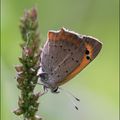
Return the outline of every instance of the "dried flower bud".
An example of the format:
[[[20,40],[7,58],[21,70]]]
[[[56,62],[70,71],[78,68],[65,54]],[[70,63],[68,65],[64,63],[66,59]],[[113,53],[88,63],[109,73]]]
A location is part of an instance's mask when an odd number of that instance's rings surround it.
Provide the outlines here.
[[[29,118],[27,119],[29,120],[42,120],[42,117],[41,117],[37,115],[33,116],[35,117]]]
[[[16,115],[20,115],[23,114],[23,111],[19,108],[13,111]]]
[[[15,78],[17,79],[18,84],[22,84],[24,80],[24,78],[20,77]]]
[[[15,68],[17,72],[22,72],[23,70],[23,66],[21,65],[16,65]]]
[[[29,12],[31,13],[29,13],[31,18],[33,21],[37,19],[37,15],[36,8],[34,8]]]
[[[23,107],[24,102],[22,98],[21,100],[20,96],[18,102],[19,107]]]
[[[31,57],[33,54],[33,50],[31,48],[25,47],[24,48],[23,54],[26,56],[27,56]]]
[[[18,89],[23,90],[23,85],[19,84],[17,86]]]

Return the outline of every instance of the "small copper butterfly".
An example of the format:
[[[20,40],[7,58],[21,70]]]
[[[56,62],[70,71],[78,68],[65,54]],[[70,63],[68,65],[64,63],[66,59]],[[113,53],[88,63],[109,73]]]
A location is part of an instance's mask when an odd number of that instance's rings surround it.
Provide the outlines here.
[[[49,31],[48,34],[48,38],[42,50],[41,57],[40,70],[39,68],[38,74],[43,84],[45,89],[49,88],[53,93],[57,93],[58,88],[62,85],[70,80],[82,70],[97,56],[100,51],[102,47],[102,43],[95,38],[89,36],[83,35],[78,34],[72,31],[69,31],[64,28],[63,28],[59,31]]]

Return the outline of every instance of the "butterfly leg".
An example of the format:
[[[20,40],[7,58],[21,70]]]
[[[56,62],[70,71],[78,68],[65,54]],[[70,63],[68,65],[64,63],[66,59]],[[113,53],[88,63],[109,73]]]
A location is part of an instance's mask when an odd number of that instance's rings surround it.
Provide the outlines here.
[[[46,86],[43,86],[43,90],[45,90],[41,93],[41,97],[42,96],[48,92],[48,88],[47,90]]]

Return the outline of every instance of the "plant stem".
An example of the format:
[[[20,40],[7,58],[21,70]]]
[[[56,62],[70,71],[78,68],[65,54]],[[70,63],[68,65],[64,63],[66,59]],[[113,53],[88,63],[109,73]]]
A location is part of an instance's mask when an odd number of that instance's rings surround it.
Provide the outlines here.
[[[19,108],[13,112],[17,115],[23,115],[24,120],[41,120],[41,117],[36,115],[36,113],[38,110],[39,103],[38,102],[38,98],[40,97],[40,93],[34,93],[35,86],[37,85],[38,75],[37,77],[37,72],[39,68],[40,60],[40,51],[39,46],[40,40],[38,30],[37,12],[35,8],[32,8],[32,9],[25,11],[24,16],[21,18],[20,23],[20,29],[22,37],[22,38],[24,42],[20,45],[22,49],[22,57],[18,58],[21,63],[21,65],[17,65],[15,68],[17,72],[17,77],[16,77],[18,84],[17,86],[19,90],[20,88],[21,94],[19,98],[18,103]]]

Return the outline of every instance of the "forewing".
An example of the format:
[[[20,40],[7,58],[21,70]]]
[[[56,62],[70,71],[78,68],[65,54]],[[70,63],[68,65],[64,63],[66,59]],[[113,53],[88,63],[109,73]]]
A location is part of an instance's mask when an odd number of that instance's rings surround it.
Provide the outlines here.
[[[83,55],[85,51],[85,45],[83,41],[82,43],[82,39],[78,35],[74,35],[74,33],[70,33],[62,29],[60,32],[49,32],[48,37],[48,39],[43,48],[43,51],[41,55],[41,65],[44,72],[48,73],[49,77],[49,81],[50,80],[54,83],[58,84],[62,82],[62,80],[76,68],[81,62],[83,58]]]
[[[102,47],[102,43],[98,40],[97,39],[90,36],[84,36],[83,35],[82,40],[85,44],[85,48],[88,52],[87,55],[85,51],[83,57],[83,58],[79,66],[78,66],[63,80],[64,82],[60,84],[63,84],[74,77],[76,75],[82,70],[91,62],[93,61],[91,60],[94,60],[100,51]],[[87,59],[87,56],[89,56],[89,59]]]
[[[41,55],[41,65],[44,72],[48,73],[49,77],[49,83],[54,83],[55,86],[58,86],[65,83],[66,82],[76,75],[78,73],[88,64],[96,57],[100,50],[102,46],[102,45],[97,39],[92,37],[79,35],[76,33],[70,31],[64,30],[66,29],[61,29],[59,32],[51,31],[48,33],[48,39],[43,48],[43,51]],[[89,54],[88,54],[86,54],[86,50],[90,51],[89,52]],[[90,60],[89,58],[88,60],[87,57],[89,55]]]

